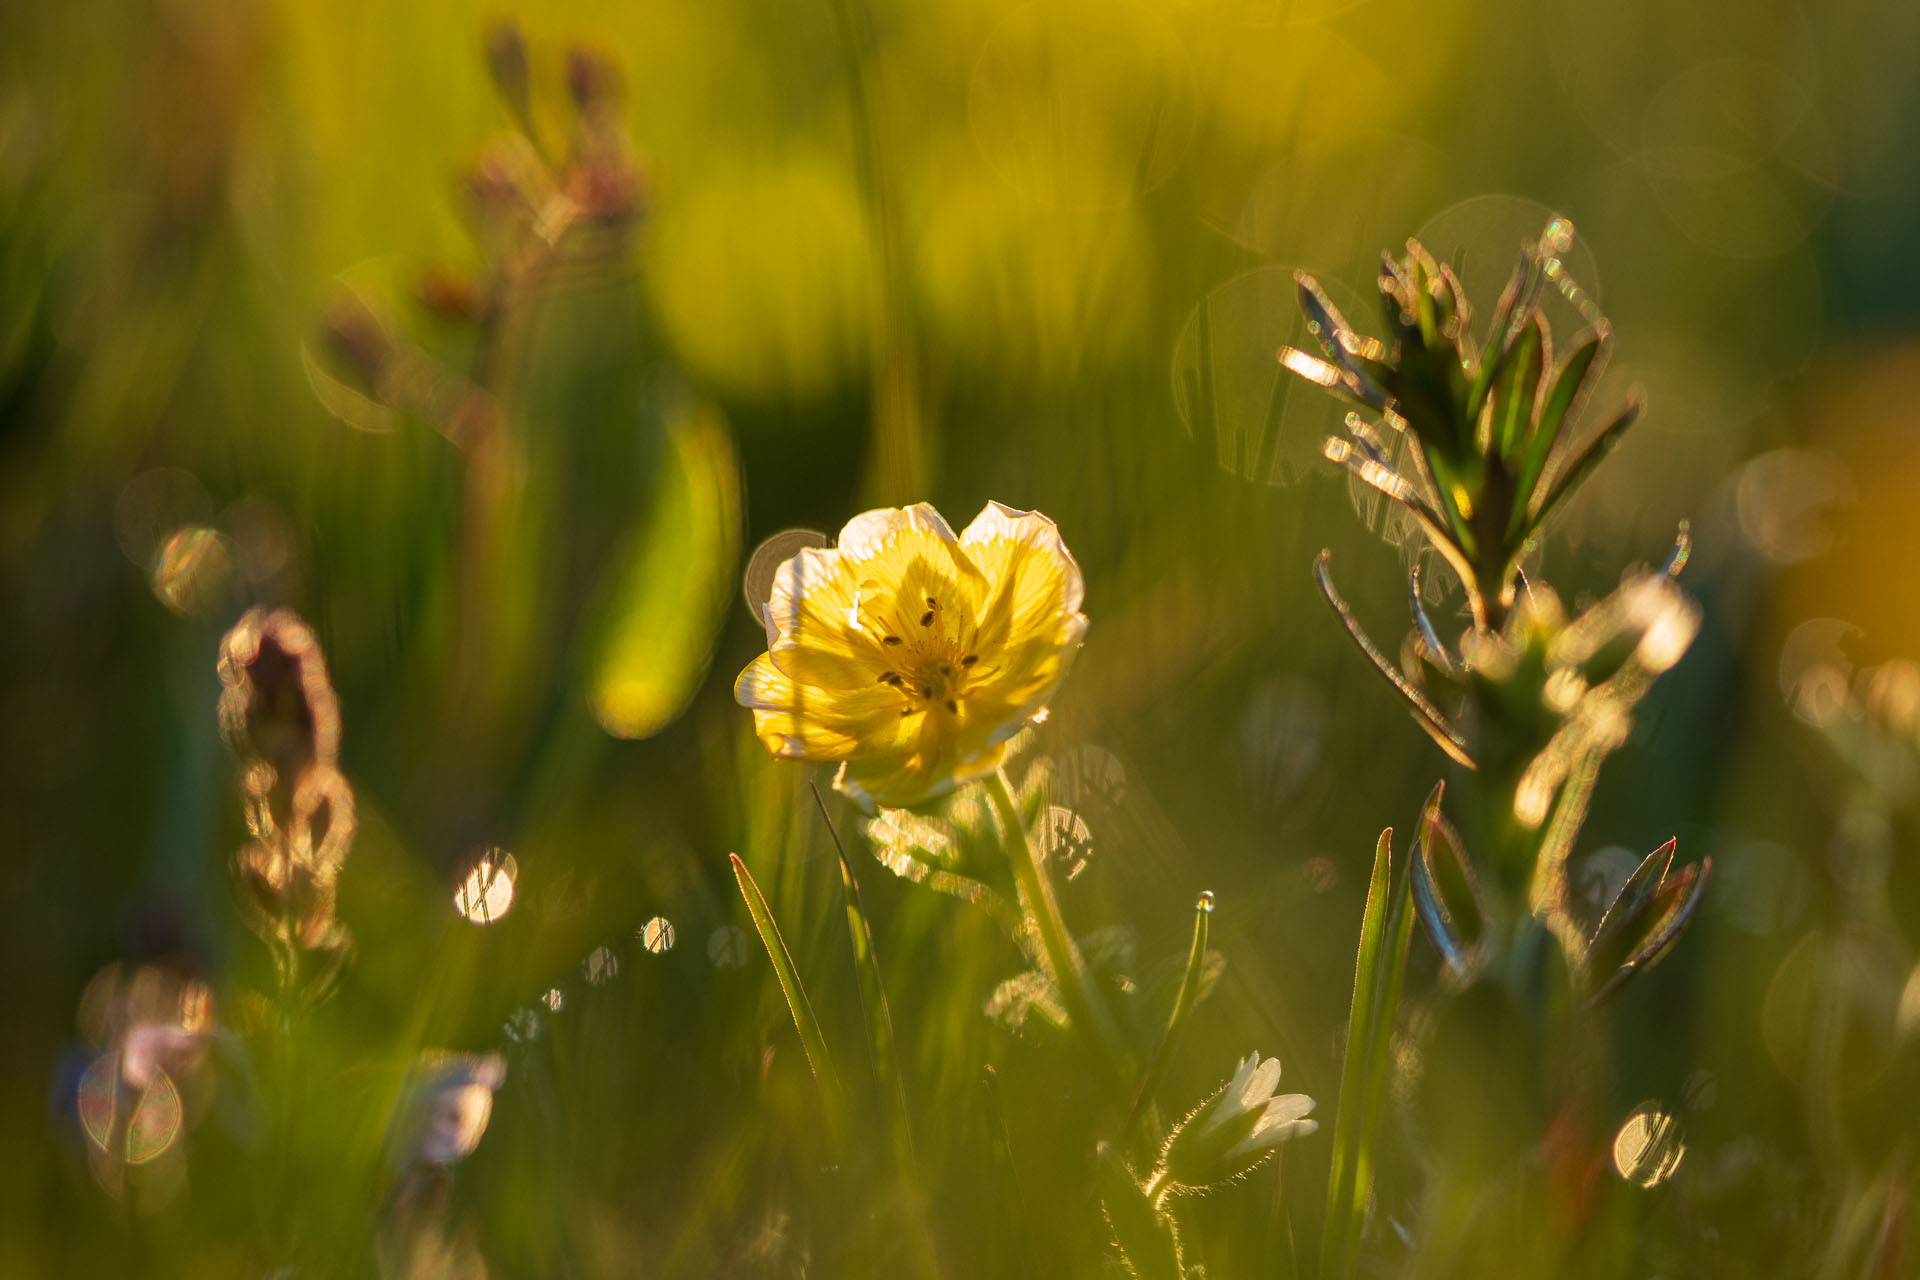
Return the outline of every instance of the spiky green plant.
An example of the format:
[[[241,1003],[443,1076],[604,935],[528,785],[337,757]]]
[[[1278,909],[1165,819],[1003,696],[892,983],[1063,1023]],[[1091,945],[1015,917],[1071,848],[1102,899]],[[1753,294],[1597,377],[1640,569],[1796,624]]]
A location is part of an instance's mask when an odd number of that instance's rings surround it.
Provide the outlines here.
[[[1576,618],[1543,581],[1526,582],[1521,565],[1550,523],[1641,413],[1635,396],[1590,434],[1574,426],[1606,363],[1611,331],[1563,267],[1573,228],[1557,218],[1524,250],[1480,336],[1458,275],[1415,240],[1400,258],[1385,256],[1378,282],[1387,339],[1360,335],[1311,276],[1296,275],[1301,305],[1326,358],[1283,348],[1281,364],[1356,405],[1323,452],[1405,510],[1458,581],[1468,626],[1450,643],[1428,612],[1418,559],[1406,583],[1413,624],[1395,663],[1370,640],[1333,584],[1325,551],[1314,564],[1317,579],[1348,633],[1464,775],[1459,826],[1444,813],[1438,785],[1423,810],[1403,889],[1440,955],[1450,991],[1427,1049],[1424,1122],[1438,1154],[1416,1245],[1417,1265],[1444,1275],[1481,1256],[1490,1204],[1524,1205],[1544,1179],[1511,1178],[1515,1166],[1551,1173],[1553,1143],[1590,1144],[1599,1029],[1588,1013],[1669,950],[1702,898],[1708,863],[1674,868],[1672,840],[1641,862],[1597,921],[1583,918],[1570,895],[1565,867],[1584,823],[1600,764],[1626,741],[1635,708],[1654,680],[1681,658],[1699,627],[1699,612],[1674,583],[1690,544],[1685,526],[1664,569],[1630,571],[1612,594]],[[1364,1220],[1378,1092],[1353,1087],[1378,1075],[1398,987],[1376,992],[1364,944],[1339,1110],[1323,1259],[1326,1275],[1352,1275]],[[1551,284],[1590,319],[1559,361],[1541,297]],[[1515,1255],[1554,1269],[1567,1237],[1530,1231]]]

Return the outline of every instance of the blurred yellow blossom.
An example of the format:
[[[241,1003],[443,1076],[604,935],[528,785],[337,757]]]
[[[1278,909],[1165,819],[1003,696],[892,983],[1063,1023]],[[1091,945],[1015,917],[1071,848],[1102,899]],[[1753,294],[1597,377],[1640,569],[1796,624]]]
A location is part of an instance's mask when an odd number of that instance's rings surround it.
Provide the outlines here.
[[[1085,632],[1082,576],[1050,518],[990,502],[958,538],[930,504],[866,512],[847,524],[833,549],[805,549],[780,567],[764,608],[769,651],[750,664],[736,681],[735,697],[754,712],[756,734],[776,758],[841,762],[834,786],[867,808],[911,806],[998,767],[1010,738],[1043,714]]]

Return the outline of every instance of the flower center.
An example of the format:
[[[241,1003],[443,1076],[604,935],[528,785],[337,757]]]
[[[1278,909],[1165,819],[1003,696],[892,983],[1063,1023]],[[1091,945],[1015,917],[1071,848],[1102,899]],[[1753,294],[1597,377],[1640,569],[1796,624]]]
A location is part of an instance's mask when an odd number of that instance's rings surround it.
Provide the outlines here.
[[[937,596],[924,596],[924,607],[911,617],[895,616],[880,636],[883,666],[877,677],[879,683],[893,686],[905,699],[902,716],[939,708],[956,715],[980,658],[972,647],[972,637],[959,634],[962,619],[950,617]],[[894,611],[896,615],[913,614],[901,601]]]

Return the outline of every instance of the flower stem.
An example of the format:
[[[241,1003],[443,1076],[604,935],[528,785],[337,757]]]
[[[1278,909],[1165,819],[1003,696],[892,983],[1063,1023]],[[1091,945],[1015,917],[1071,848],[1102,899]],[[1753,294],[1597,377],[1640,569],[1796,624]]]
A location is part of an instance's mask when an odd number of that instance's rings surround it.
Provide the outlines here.
[[[1002,768],[986,778],[986,789],[1002,825],[1004,846],[1022,899],[1070,1021],[1102,1072],[1104,1083],[1117,1100],[1126,1101],[1126,1053],[1113,1018],[1090,987],[1082,958],[1066,927],[1050,882],[1042,870],[1008,780]]]

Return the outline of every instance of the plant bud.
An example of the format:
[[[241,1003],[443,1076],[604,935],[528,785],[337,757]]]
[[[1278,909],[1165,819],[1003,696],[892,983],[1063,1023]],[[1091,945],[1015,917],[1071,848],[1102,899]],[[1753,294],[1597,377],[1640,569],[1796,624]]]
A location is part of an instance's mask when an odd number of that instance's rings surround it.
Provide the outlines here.
[[[1282,1141],[1316,1131],[1318,1123],[1308,1118],[1315,1101],[1303,1094],[1274,1095],[1282,1071],[1276,1058],[1261,1059],[1257,1051],[1239,1062],[1233,1078],[1175,1129],[1162,1153],[1161,1171],[1165,1185],[1196,1190],[1235,1178],[1258,1166]]]
[[[492,23],[483,39],[487,66],[496,89],[515,116],[524,122],[529,117],[529,60],[524,36],[518,24],[509,18]]]

